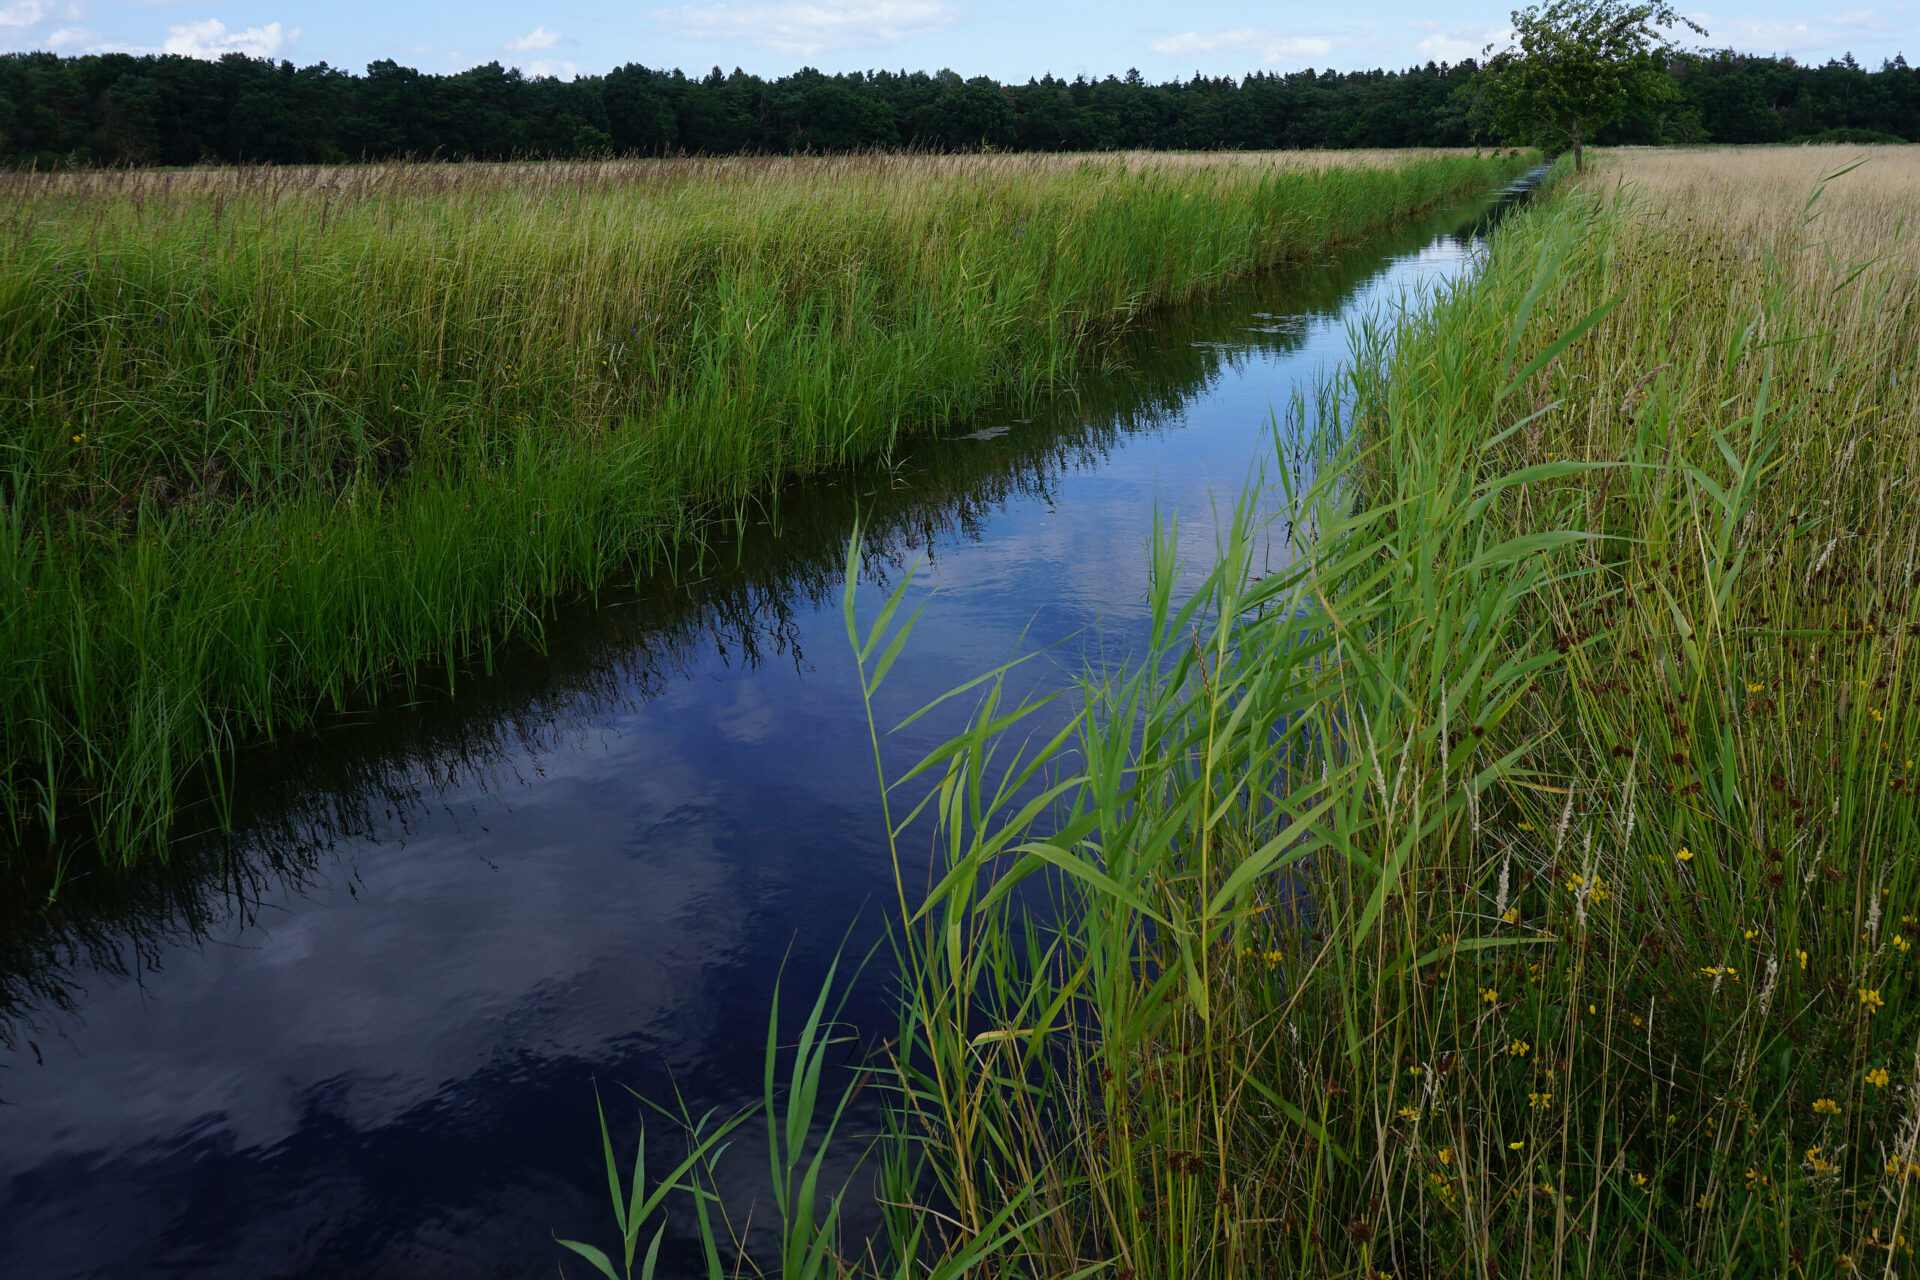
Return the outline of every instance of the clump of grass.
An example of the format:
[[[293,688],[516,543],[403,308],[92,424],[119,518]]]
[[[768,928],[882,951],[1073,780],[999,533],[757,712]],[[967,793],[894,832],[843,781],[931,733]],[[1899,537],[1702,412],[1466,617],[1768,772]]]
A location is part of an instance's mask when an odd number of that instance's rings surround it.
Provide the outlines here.
[[[182,778],[202,771],[216,800],[230,749],[391,685],[453,671],[510,637],[537,631],[545,601],[593,588],[635,564],[667,565],[782,476],[884,453],[900,438],[1065,381],[1100,341],[1147,308],[1206,292],[1237,276],[1359,238],[1512,170],[1517,160],[1363,157],[1348,165],[1270,157],[1199,163],[1131,158],[778,160],[6,176],[0,179],[0,397],[9,405],[0,474],[0,723],[7,832],[18,843],[77,813],[111,858],[162,847]]]
[[[1920,869],[1914,864],[1920,607],[1913,487],[1920,414],[1906,387],[1920,302],[1900,221],[1855,174],[1791,193],[1750,188],[1732,160],[1635,192],[1623,167],[1504,227],[1480,276],[1371,334],[1346,387],[1322,403],[1315,467],[1282,476],[1295,559],[1258,580],[1248,569],[1255,520],[1243,511],[1202,591],[1183,603],[1156,589],[1152,645],[1130,674],[1088,680],[1081,711],[1058,733],[989,684],[973,729],[921,765],[942,830],[930,893],[901,890],[908,989],[894,1064],[900,1132],[929,1158],[929,1200],[961,1240],[1017,1202],[1033,1214],[1006,1265],[1021,1274],[1398,1276],[1912,1274],[1920,1152]],[[904,631],[894,613],[856,643],[872,687]],[[1015,906],[1050,884],[1054,912]],[[1161,544],[1157,581],[1172,581],[1173,547]]]

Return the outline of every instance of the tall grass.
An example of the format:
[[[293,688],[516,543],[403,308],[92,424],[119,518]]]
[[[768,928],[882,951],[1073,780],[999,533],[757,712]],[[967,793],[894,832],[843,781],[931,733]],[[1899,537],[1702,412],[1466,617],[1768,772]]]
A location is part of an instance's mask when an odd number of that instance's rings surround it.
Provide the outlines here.
[[[778,477],[887,452],[900,438],[1066,381],[1100,342],[1144,309],[1206,292],[1237,276],[1359,238],[1512,170],[1517,159],[1359,157],[1352,165],[1261,156],[1230,161],[847,159],[32,176],[0,178],[0,405],[0,752],[9,763],[4,814],[12,842],[45,841],[74,816],[111,859],[161,848],[183,778],[202,774],[217,798],[231,749],[398,682],[445,677],[510,637],[538,632],[544,602],[694,549],[714,518],[740,519]]]
[[[918,852],[899,847],[906,998],[892,1063],[900,1139],[926,1160],[920,1221],[964,1242],[1017,1205],[1027,1227],[1002,1255],[1004,1274],[1152,1276],[1911,1275],[1920,1171],[1920,870],[1913,855],[1920,776],[1920,522],[1914,509],[1920,411],[1907,387],[1920,311],[1912,245],[1884,177],[1829,160],[1790,189],[1725,159],[1638,187],[1630,159],[1501,230],[1478,277],[1363,335],[1363,357],[1318,406],[1316,434],[1280,440],[1275,468],[1294,559],[1263,578],[1250,570],[1254,502],[1224,534],[1201,592],[1175,601],[1172,537],[1156,545],[1152,644],[1129,672],[1091,677],[1064,728],[988,678],[973,727],[889,789],[924,793],[941,827],[922,895]],[[911,629],[893,607],[854,635],[870,691]]]

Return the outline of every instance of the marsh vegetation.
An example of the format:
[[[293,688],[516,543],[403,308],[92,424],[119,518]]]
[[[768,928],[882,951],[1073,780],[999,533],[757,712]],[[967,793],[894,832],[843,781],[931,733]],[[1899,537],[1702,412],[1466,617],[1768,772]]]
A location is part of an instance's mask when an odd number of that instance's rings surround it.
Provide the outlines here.
[[[875,1162],[886,1210],[891,1273],[1062,1275],[1911,1275],[1912,1197],[1920,1187],[1920,874],[1916,874],[1920,412],[1909,387],[1920,324],[1920,256],[1907,229],[1920,158],[1811,150],[1613,153],[1494,235],[1477,275],[1364,327],[1353,366],[1284,414],[1271,454],[1192,595],[1159,540],[1145,651],[1042,706],[988,672],[968,731],[886,785],[901,1020],[863,1079],[890,1104]],[[1514,168],[1505,161],[1366,158],[1308,165],[1263,159],[796,161],[18,178],[0,282],[0,375],[21,411],[5,476],[1,710],[14,841],[77,817],[114,857],[159,847],[181,779],[246,740],[427,678],[443,681],[538,631],[552,602],[694,554],[715,529],[757,521],[778,477],[886,455],[903,438],[1064,383],[1142,310],[1367,232]],[[818,1153],[836,1104],[834,1003],[787,998],[802,1011],[799,1051],[769,1023],[764,1124],[785,1275],[830,1274],[848,1253]],[[607,1153],[634,1268],[663,1208],[695,1215],[713,1267],[735,1266],[702,1146],[688,1163],[652,1112],[650,1170]],[[905,599],[861,617],[855,548],[846,621],[880,740],[880,691],[914,638]]]
[[[933,847],[898,845],[900,945],[908,992],[878,1072],[894,1103],[885,1185],[897,1258],[991,1246],[1007,1274],[1157,1276],[1910,1275],[1920,1168],[1920,872],[1915,865],[1920,660],[1920,411],[1908,388],[1920,325],[1920,256],[1906,230],[1920,157],[1800,153],[1618,153],[1497,233],[1480,274],[1365,334],[1361,357],[1317,403],[1300,402],[1259,483],[1279,485],[1294,557],[1264,576],[1250,565],[1258,503],[1223,531],[1214,572],[1190,599],[1156,589],[1152,646],[1127,670],[1089,673],[1075,714],[1010,698],[989,675],[972,729],[889,783],[897,838],[913,811],[938,815]],[[849,596],[849,633],[871,689],[912,629],[898,610],[857,619]],[[1174,580],[1171,541],[1156,548],[1157,582]]]
[[[1370,234],[1514,170],[1518,159],[1362,154],[1328,157],[862,158],[11,175],[0,278],[0,387],[10,418],[0,482],[0,725],[7,839],[59,862],[63,832],[91,837],[109,862],[164,848],[183,779],[200,778],[221,822],[234,747],[308,723],[313,715],[485,663],[504,640],[538,634],[549,603],[698,553],[716,523],[745,521],[778,478],[884,455],[902,439],[1068,382],[1103,342],[1147,310]]]

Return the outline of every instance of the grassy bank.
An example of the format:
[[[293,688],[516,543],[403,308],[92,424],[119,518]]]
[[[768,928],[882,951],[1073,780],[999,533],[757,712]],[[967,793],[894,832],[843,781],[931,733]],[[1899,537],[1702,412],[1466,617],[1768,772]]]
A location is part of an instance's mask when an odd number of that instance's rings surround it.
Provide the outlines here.
[[[926,851],[901,848],[908,994],[893,1062],[901,1129],[934,1215],[897,1211],[898,1241],[916,1225],[955,1240],[998,1239],[1008,1218],[1028,1224],[1004,1243],[1007,1274],[1149,1276],[1911,1275],[1920,1174],[1920,867],[1916,863],[1920,744],[1920,407],[1909,387],[1920,326],[1920,255],[1903,226],[1920,167],[1908,151],[1823,183],[1851,157],[1816,151],[1616,157],[1588,182],[1503,228],[1483,274],[1375,333],[1311,445],[1285,448],[1295,560],[1256,578],[1243,519],[1203,592],[1188,603],[1157,595],[1154,647],[1130,674],[1089,682],[1084,710],[1062,736],[989,697],[974,732],[927,762],[944,831],[925,905],[916,890]],[[1060,898],[1054,925],[1012,905],[1046,873]],[[871,674],[888,648],[862,639]]]
[[[543,602],[683,552],[712,518],[738,515],[781,476],[883,453],[900,438],[1066,381],[1107,335],[1144,309],[1201,293],[1237,276],[1358,238],[1511,173],[1518,160],[1360,155],[1347,158],[854,159],[24,175],[0,179],[0,404],[0,752],[8,762],[5,828],[16,846],[75,818],[115,858],[160,847],[183,779],[201,771],[219,797],[221,764],[233,746],[426,674],[440,680],[510,636],[538,630]]]

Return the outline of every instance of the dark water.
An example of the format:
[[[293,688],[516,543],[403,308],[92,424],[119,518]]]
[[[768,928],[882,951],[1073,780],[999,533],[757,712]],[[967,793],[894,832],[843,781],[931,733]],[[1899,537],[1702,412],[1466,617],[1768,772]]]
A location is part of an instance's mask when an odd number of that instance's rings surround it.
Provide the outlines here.
[[[1068,681],[1090,652],[1122,655],[1141,635],[1152,514],[1178,514],[1196,563],[1210,553],[1215,504],[1230,506],[1269,440],[1270,418],[1347,356],[1346,321],[1465,271],[1494,200],[1443,215],[1337,261],[1283,274],[1163,320],[1116,352],[1119,363],[1029,416],[979,422],[972,437],[918,447],[896,466],[790,488],[701,583],[644,589],[563,615],[543,651],[519,650],[448,697],[356,717],[243,764],[237,833],[186,840],[166,873],[72,881],[52,909],[0,918],[0,1274],[39,1277],[522,1277],[557,1273],[556,1232],[613,1244],[592,1099],[595,1082],[731,1109],[758,1096],[768,1002],[784,959],[789,990],[811,994],[836,948],[861,952],[882,936],[892,894],[872,760],[838,603],[843,557],[857,506],[871,535],[866,617],[914,562],[913,598],[934,594],[916,638],[882,690],[883,724],[1010,655],[1057,644],[1030,666],[1038,682]],[[892,1025],[884,963],[857,984],[849,1015],[877,1032]],[[895,771],[957,727],[935,715],[885,744]],[[735,1204],[752,1199],[759,1152],[725,1166]],[[639,1125],[632,1103],[611,1108],[624,1143]]]

